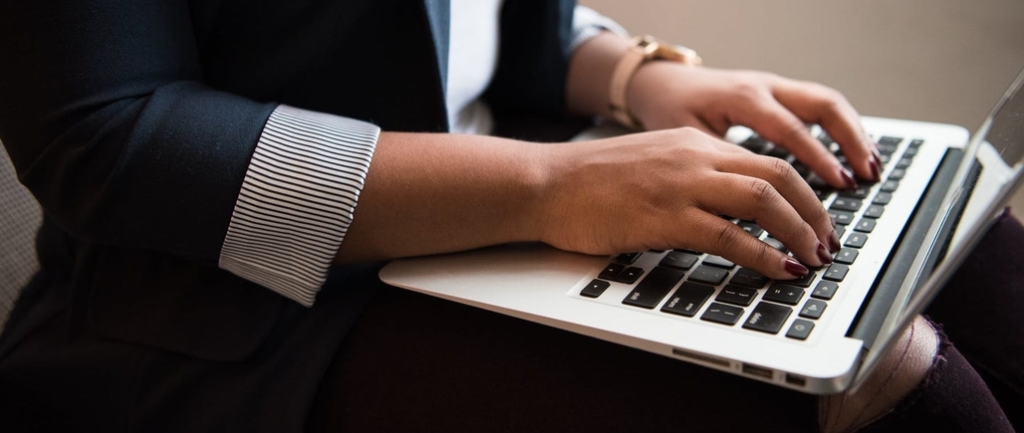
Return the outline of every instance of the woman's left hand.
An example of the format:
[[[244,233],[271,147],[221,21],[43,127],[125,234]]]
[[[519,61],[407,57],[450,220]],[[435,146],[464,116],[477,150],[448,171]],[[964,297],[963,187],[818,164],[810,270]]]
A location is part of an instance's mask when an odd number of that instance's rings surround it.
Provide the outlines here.
[[[851,174],[828,149],[809,133],[806,123],[819,123],[839,145],[857,176],[868,181],[878,181],[881,163],[876,147],[861,126],[858,114],[840,92],[816,83],[798,81],[763,72],[723,70],[689,66],[667,61],[654,61],[641,66],[629,82],[627,97],[628,110],[649,130],[691,126],[722,136],[731,125],[748,126],[766,139],[786,149],[831,185],[838,188],[853,188],[856,184]]]

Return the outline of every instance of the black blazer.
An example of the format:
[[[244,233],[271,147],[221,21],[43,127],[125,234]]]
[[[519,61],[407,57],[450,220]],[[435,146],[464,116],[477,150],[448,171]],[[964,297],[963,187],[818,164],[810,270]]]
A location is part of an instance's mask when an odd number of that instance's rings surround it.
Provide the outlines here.
[[[0,7],[0,135],[22,180],[43,206],[46,218],[38,240],[42,272],[23,297],[0,347],[0,358],[43,317],[39,311],[66,311],[70,334],[83,333],[213,361],[243,361],[271,344],[286,344],[294,318],[310,313],[283,297],[218,269],[216,264],[238,192],[261,130],[277,103],[367,120],[391,131],[446,131],[445,93],[449,4],[442,0],[401,1],[371,0],[5,0]],[[506,0],[502,12],[501,50],[495,79],[485,96],[497,111],[526,110],[562,116],[574,1]],[[343,331],[358,312],[358,288],[332,289],[340,294],[325,307],[324,291],[313,309],[340,308],[334,323],[321,324]],[[351,286],[341,277],[331,275],[336,285]],[[331,271],[339,276],[356,268]]]

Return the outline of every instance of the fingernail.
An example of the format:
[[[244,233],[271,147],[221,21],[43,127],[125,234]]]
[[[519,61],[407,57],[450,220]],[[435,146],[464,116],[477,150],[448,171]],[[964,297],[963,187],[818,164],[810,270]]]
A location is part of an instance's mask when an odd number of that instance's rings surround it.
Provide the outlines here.
[[[809,270],[792,257],[787,257],[784,262],[784,269],[789,273],[794,276],[798,277],[803,276],[809,273]]]
[[[831,255],[828,249],[820,242],[818,242],[816,253],[818,257],[822,262],[824,264],[830,264],[833,260]]]
[[[837,232],[833,229],[829,237],[829,247],[830,251],[834,252],[838,252],[841,248],[841,246]]]
[[[873,159],[869,165],[871,169],[872,176],[871,180],[874,181],[879,181],[880,179],[880,171],[879,164],[875,161]]]
[[[857,184],[852,175],[849,171],[844,168],[840,168],[840,175],[842,178],[846,188],[853,189],[857,187]]]
[[[873,159],[880,164],[881,164],[881,156],[878,149],[876,148],[871,151]]]

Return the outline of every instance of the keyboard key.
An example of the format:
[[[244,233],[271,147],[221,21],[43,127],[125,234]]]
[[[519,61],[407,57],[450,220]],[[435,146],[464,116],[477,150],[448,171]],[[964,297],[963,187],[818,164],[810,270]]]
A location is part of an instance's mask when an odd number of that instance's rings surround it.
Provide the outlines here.
[[[779,146],[774,146],[768,150],[765,155],[777,158],[784,159],[788,159],[790,153],[785,149]]]
[[[793,280],[785,280],[785,284],[801,287],[809,287],[816,277],[817,275],[813,270],[805,275]]]
[[[912,146],[907,149],[903,154],[903,158],[913,159],[919,152],[919,147],[914,147]]]
[[[892,195],[890,192],[879,192],[875,197],[872,202],[873,204],[884,205],[888,204],[891,201]]]
[[[894,192],[898,188],[899,184],[899,180],[887,180],[880,186],[880,191],[885,192]]]
[[[880,145],[879,148],[879,154],[889,156],[895,153],[897,149],[897,145]]]
[[[711,303],[706,311],[701,317],[702,320],[710,321],[734,326],[745,311],[741,308],[718,303]]]
[[[837,237],[842,238],[842,237],[845,233],[846,227],[842,225],[837,225],[834,230],[836,231]]]
[[[866,242],[868,238],[866,234],[858,233],[854,232],[849,236],[844,244],[844,246],[856,248],[862,248]]]
[[[599,274],[598,278],[605,280],[615,280],[618,276],[625,268],[625,266],[618,264],[612,263],[607,265],[603,271]]]
[[[614,260],[615,262],[626,265],[634,263],[641,255],[643,253],[637,252],[632,253],[627,253],[619,254]]]
[[[606,289],[610,286],[610,282],[595,279],[590,282],[587,286],[583,288],[580,294],[585,297],[596,298],[603,294]]]
[[[703,264],[710,265],[727,269],[731,269],[735,267],[735,264],[732,262],[719,256],[709,255],[704,259]]]
[[[902,168],[898,168],[893,170],[890,174],[888,179],[893,180],[900,180],[904,178],[906,174],[906,170]]]
[[[792,312],[790,308],[783,306],[764,302],[760,302],[755,308],[742,327],[772,334],[777,334]]]
[[[863,203],[859,200],[847,198],[840,196],[835,199],[832,203],[830,207],[831,210],[844,211],[854,212],[860,209]]]
[[[896,165],[897,170],[898,169],[906,169],[913,161],[913,160],[905,156],[899,160]]]
[[[650,309],[654,308],[683,277],[684,272],[676,269],[664,267],[655,267],[644,280],[633,289],[623,302],[625,304]]]
[[[847,264],[851,264],[855,261],[859,254],[859,253],[856,249],[848,248],[843,248],[834,256],[834,260],[836,263]]]
[[[796,305],[802,298],[804,294],[803,289],[785,284],[777,283],[771,286],[766,292],[762,299],[792,305]]]
[[[918,148],[923,144],[924,140],[922,139],[913,139],[908,145],[912,148]]]
[[[784,253],[788,253],[788,250],[782,242],[774,238],[769,236],[762,240],[773,248],[779,251]]]
[[[629,267],[624,270],[616,277],[615,281],[626,284],[632,284],[636,282],[644,272],[642,268],[636,267]]]
[[[833,139],[825,132],[823,131],[819,134],[818,139],[822,144],[826,146],[830,146],[831,144],[835,143]]]
[[[659,266],[666,266],[686,270],[688,270],[694,266],[699,259],[699,256],[694,254],[676,251],[671,251],[660,261]]]
[[[718,302],[723,302],[743,306],[749,306],[757,296],[757,290],[730,285],[727,285],[718,295],[715,299]]]
[[[880,154],[880,159],[883,165],[884,166],[885,166],[892,160],[891,155],[886,154],[882,154],[881,156]]]
[[[801,340],[806,340],[814,327],[814,323],[806,320],[798,319],[793,322],[793,323],[787,332],[785,337]]]
[[[827,280],[834,281],[838,282],[843,280],[849,271],[849,267],[845,265],[833,263],[828,268],[822,278]]]
[[[800,311],[799,316],[805,318],[816,319],[820,318],[827,306],[826,302],[820,300],[808,299]]]
[[[866,218],[879,218],[883,214],[884,210],[884,206],[880,205],[870,205],[865,211],[863,215]]]
[[[854,189],[844,190],[840,191],[839,194],[842,197],[846,197],[856,199],[865,199],[870,193],[870,186],[861,185]]]
[[[834,296],[839,287],[837,283],[828,281],[821,281],[815,288],[811,293],[811,297],[826,300],[831,300]]]
[[[828,212],[837,225],[848,225],[852,223],[854,218],[854,213],[838,210],[829,210]]]
[[[767,283],[769,279],[758,272],[745,268],[740,268],[733,276],[730,280],[730,284],[734,284],[754,288],[762,288]]]
[[[677,248],[673,251],[688,253],[698,255],[698,256],[703,254],[704,253],[688,249],[682,248]]]
[[[689,278],[691,281],[701,282],[716,286],[722,282],[729,272],[728,270],[704,265],[700,265],[692,272]]]
[[[740,221],[737,225],[752,236],[759,238],[764,232],[763,228],[753,222],[747,221]]]
[[[761,137],[757,135],[753,135],[738,145],[754,153],[759,154],[763,153],[768,149],[769,144],[766,140]]]
[[[669,299],[661,311],[688,317],[693,317],[697,312],[714,292],[714,288],[705,285],[689,282],[685,282],[680,287]]]
[[[903,141],[903,137],[887,136],[882,136],[878,141],[879,146],[895,146]]]
[[[876,220],[871,217],[866,218],[862,218],[857,224],[854,228],[855,231],[866,233],[870,233],[876,225]]]

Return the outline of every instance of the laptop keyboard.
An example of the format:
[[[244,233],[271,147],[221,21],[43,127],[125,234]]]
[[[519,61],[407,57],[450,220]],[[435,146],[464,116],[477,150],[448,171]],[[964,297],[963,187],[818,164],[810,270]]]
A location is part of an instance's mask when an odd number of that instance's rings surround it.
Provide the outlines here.
[[[755,153],[786,159],[802,174],[835,221],[842,248],[834,254],[834,262],[795,280],[774,281],[749,269],[739,267],[725,258],[685,249],[624,253],[613,258],[600,274],[581,290],[580,295],[589,298],[600,298],[612,284],[627,284],[632,287],[621,304],[726,326],[779,335],[793,313],[797,315],[784,332],[787,338],[806,341],[838,291],[842,290],[843,281],[854,268],[861,249],[870,241],[869,237],[880,219],[885,217],[885,210],[923,142],[919,139],[910,140],[903,152],[897,157],[896,153],[904,138],[884,135],[878,139],[885,181],[848,190],[834,190],[787,152],[755,135],[739,144]],[[784,245],[752,221],[730,219],[747,232],[783,252],[788,253]],[[838,147],[826,133],[820,133],[819,140],[833,151],[845,166],[846,162]],[[639,258],[656,254],[655,265],[645,268],[636,264]]]

